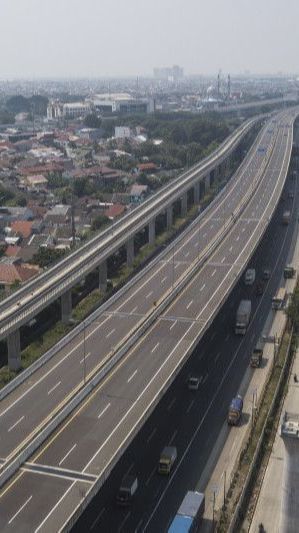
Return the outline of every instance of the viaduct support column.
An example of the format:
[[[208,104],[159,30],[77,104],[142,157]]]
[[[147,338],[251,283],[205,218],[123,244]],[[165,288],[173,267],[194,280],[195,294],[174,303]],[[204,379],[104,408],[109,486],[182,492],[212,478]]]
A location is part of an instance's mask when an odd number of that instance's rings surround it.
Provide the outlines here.
[[[167,230],[169,231],[171,228],[173,224],[173,207],[172,205],[167,208],[166,216],[167,218]]]
[[[129,239],[126,245],[127,261],[127,265],[128,267],[132,266],[134,259],[134,237],[133,237]]]
[[[148,235],[149,245],[154,245],[156,236],[155,231],[155,218],[150,221],[148,231]]]
[[[100,291],[104,293],[106,291],[107,287],[107,261],[105,260],[99,267],[99,287]]]
[[[21,361],[20,338],[20,330],[18,329],[10,334],[7,338],[8,358],[8,365],[10,370],[14,371],[18,371],[21,367]]]
[[[69,323],[71,317],[72,309],[72,294],[71,290],[69,290],[61,296],[61,312],[62,322],[66,324]]]
[[[185,217],[187,214],[187,192],[182,196],[181,201],[181,213],[182,217]]]
[[[200,182],[197,182],[194,186],[194,204],[199,204],[200,196]]]

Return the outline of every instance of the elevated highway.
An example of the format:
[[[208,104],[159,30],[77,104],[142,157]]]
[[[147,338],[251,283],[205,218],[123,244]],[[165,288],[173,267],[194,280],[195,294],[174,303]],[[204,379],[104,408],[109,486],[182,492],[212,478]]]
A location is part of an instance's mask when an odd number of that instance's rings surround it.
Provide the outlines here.
[[[86,504],[91,496],[101,485],[118,458],[155,405],[207,328],[247,263],[266,229],[279,199],[288,169],[292,145],[292,126],[296,113],[286,112],[265,127],[255,149],[246,162],[247,166],[242,179],[221,205],[221,211],[209,217],[208,224],[210,230],[222,231],[226,221],[232,222],[228,232],[192,279],[146,333],[115,367],[53,436],[37,453],[32,460],[1,493],[0,527],[4,532],[12,527],[41,531],[56,531],[65,524],[70,523]],[[159,290],[167,280],[171,287],[179,275],[191,261],[197,261],[199,253],[208,236],[201,220],[194,225],[185,245],[176,257],[170,252],[170,261],[161,261],[159,274],[152,285]],[[115,334],[109,322],[112,315],[120,323],[122,319],[132,319],[136,313],[131,300],[126,311],[117,310],[104,316],[105,324],[98,338],[109,338]],[[6,434],[21,430],[23,422],[27,423],[25,415],[21,416],[20,402],[18,408],[19,417],[7,430]],[[98,357],[99,345],[95,336],[89,358]],[[154,296],[154,290],[148,285],[150,297],[136,301],[142,311],[145,302]],[[82,350],[78,347],[73,352],[72,359],[82,356]],[[16,443],[7,445],[8,454]],[[50,394],[59,390],[60,384],[56,386]],[[13,408],[8,405],[3,416]],[[232,198],[237,203],[230,205]]]
[[[126,246],[128,264],[132,264],[134,257],[134,236],[145,227],[149,226],[149,242],[153,245],[155,238],[155,221],[157,216],[162,213],[167,212],[167,225],[171,228],[173,215],[173,204],[181,198],[181,209],[184,214],[187,210],[187,192],[194,187],[194,199],[197,204],[200,197],[210,186],[214,178],[221,170],[225,163],[239,145],[241,141],[254,125],[262,119],[257,118],[248,121],[236,130],[213,154],[202,161],[164,187],[157,193],[118,221],[110,228],[98,235],[70,254],[64,259],[25,285],[0,303],[0,339],[7,338],[9,366],[13,370],[17,370],[21,367],[20,352],[20,327],[28,322],[51,303],[61,297],[62,319],[67,322],[71,313],[71,289],[92,271],[99,267],[99,287],[105,289],[107,280],[107,259],[123,246]]]

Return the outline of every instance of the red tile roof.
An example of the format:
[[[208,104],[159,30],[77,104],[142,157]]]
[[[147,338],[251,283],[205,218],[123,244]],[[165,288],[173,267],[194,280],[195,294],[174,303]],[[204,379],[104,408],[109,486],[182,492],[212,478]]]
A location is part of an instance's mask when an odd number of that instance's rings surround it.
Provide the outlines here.
[[[31,268],[23,266],[12,264],[6,264],[0,262],[0,284],[10,285],[16,281],[23,282],[28,280],[38,273],[38,270],[35,268]]]
[[[123,205],[119,204],[115,204],[111,206],[106,210],[105,211],[105,216],[107,216],[109,218],[115,218],[123,214],[125,210],[125,208]]]
[[[31,236],[32,232],[32,226],[33,222],[31,221],[18,221],[18,220],[11,223],[11,229],[16,233],[20,234],[23,238],[27,238]]]
[[[21,247],[17,246],[9,245],[11,246],[8,246],[5,252],[5,255],[8,257],[17,257],[18,253],[21,249]]]

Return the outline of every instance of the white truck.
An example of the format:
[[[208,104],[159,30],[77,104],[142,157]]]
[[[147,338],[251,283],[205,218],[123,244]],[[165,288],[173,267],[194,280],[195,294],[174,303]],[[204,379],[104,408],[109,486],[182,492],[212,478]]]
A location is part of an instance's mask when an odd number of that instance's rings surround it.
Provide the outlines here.
[[[126,475],[122,480],[120,487],[117,494],[116,500],[118,505],[125,506],[130,504],[133,498],[133,497],[137,490],[138,486],[138,481],[136,476],[132,475]]]
[[[251,268],[249,269],[247,269],[245,274],[244,281],[245,285],[246,285],[250,286],[254,284],[256,276],[256,272],[255,269]]]
[[[238,335],[245,335],[248,326],[250,321],[251,309],[251,300],[241,300],[236,314],[235,333]]]
[[[158,468],[158,472],[161,474],[168,475],[170,472],[177,457],[177,451],[176,447],[172,446],[166,446],[162,451],[160,456]]]

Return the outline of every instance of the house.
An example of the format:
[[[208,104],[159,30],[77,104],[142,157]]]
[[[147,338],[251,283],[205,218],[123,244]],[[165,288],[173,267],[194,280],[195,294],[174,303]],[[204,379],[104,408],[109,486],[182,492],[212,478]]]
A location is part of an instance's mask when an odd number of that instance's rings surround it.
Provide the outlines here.
[[[137,168],[138,172],[146,172],[144,173],[151,172],[149,173],[155,172],[158,168],[156,164],[152,162],[148,162],[146,163],[141,163],[137,165]]]
[[[148,192],[148,186],[146,185],[141,185],[135,184],[131,187],[130,194],[130,203],[136,204],[137,203],[141,203],[145,198]]]
[[[13,257],[2,257],[0,260],[0,286],[2,289],[6,289],[17,282],[21,284],[27,281],[39,273],[39,268],[35,266],[27,265],[20,265],[20,259]]]
[[[12,231],[16,234],[22,236],[22,238],[26,239],[30,237],[32,233],[32,228],[33,222],[31,221],[26,221],[16,220],[18,221],[13,221],[10,226]]]
[[[48,210],[44,218],[45,224],[48,225],[52,226],[57,225],[64,225],[69,223],[71,216],[71,206],[69,205],[62,205],[58,204],[49,210]]]
[[[109,206],[104,212],[105,216],[111,220],[113,220],[119,217],[124,213],[126,209],[124,205],[117,203]]]
[[[28,191],[45,191],[47,188],[48,183],[48,179],[42,174],[37,174],[33,175],[25,176],[24,183],[26,186]]]

